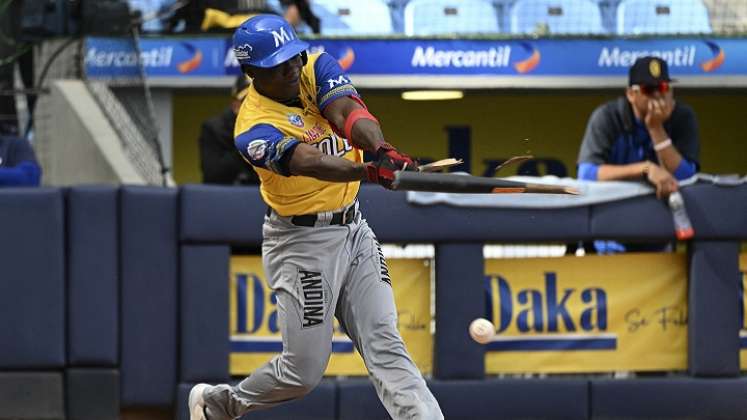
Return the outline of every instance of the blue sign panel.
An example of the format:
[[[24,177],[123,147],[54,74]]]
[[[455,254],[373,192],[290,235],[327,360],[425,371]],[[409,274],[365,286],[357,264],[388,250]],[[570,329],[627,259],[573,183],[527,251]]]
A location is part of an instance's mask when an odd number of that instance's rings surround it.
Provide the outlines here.
[[[713,40],[692,38],[687,39],[635,40],[614,39],[560,40],[433,40],[411,39],[385,40],[311,40],[312,51],[325,51],[336,57],[342,66],[351,75],[405,76],[432,75],[467,77],[474,76],[528,77],[533,76],[556,77],[585,76],[592,77],[623,76],[637,57],[647,55],[660,56],[669,63],[671,74],[675,76],[747,76],[747,39],[719,39]],[[150,78],[217,77],[238,74],[239,70],[228,38],[146,38],[141,41],[140,54],[143,69]],[[87,38],[84,61],[87,76],[91,78],[113,78],[139,75],[137,47],[131,39]]]

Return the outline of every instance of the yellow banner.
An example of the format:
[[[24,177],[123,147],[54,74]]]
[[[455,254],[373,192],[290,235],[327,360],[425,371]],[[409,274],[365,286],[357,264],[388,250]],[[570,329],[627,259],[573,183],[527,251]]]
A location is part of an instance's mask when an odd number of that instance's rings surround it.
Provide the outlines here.
[[[744,292],[747,290],[747,252],[739,254],[739,267],[741,278],[741,291],[742,295],[741,316],[740,341],[740,364],[741,370],[747,370],[747,315],[747,293]]]
[[[276,299],[274,292],[268,288],[260,256],[233,256],[231,260],[230,275],[230,374],[240,376],[247,375],[268,361],[283,348],[277,322]],[[430,302],[431,290],[431,261],[424,259],[389,259],[388,264],[398,311],[399,330],[408,350],[421,372],[430,373],[432,369],[432,347]],[[333,353],[325,375],[368,375],[362,359],[354,348],[351,340],[343,333],[335,319],[335,333],[333,339]]]
[[[556,373],[673,370],[685,369],[687,362],[687,281],[685,256],[681,254],[625,254],[625,255],[522,259],[486,259],[486,277],[488,293],[487,316],[495,325],[496,335],[486,346],[486,373]]]

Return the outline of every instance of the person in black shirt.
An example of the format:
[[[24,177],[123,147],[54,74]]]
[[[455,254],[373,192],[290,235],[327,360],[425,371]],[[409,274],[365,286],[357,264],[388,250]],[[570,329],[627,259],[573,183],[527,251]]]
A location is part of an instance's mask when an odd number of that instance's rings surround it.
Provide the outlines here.
[[[202,176],[203,183],[212,184],[225,184],[252,185],[259,184],[258,176],[248,163],[244,161],[234,145],[234,127],[238,110],[243,99],[247,94],[250,82],[245,76],[241,75],[237,79],[232,91],[230,106],[221,113],[205,121],[202,125],[199,141]]]
[[[699,168],[698,156],[699,152],[698,125],[694,111],[687,105],[673,99],[673,91],[666,61],[656,57],[644,57],[637,59],[629,72],[629,81],[625,96],[609,102],[597,108],[590,117],[578,157],[578,178],[587,180],[647,179],[656,189],[658,197],[665,197],[677,189],[677,180],[687,179],[695,174]]]
[[[578,158],[578,178],[584,180],[611,180],[640,179],[649,182],[656,190],[657,197],[665,197],[678,189],[678,181],[692,177],[699,169],[699,144],[697,119],[691,107],[674,99],[667,63],[658,57],[639,57],[630,69],[628,85],[625,95],[598,107],[592,114],[588,122]],[[598,253],[605,253],[660,250],[667,247],[660,244],[621,244],[616,242],[598,240],[593,243]]]

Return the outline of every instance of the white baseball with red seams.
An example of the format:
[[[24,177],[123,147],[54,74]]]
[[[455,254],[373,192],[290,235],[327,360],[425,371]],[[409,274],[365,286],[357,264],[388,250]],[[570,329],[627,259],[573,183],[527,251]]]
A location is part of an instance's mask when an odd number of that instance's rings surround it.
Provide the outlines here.
[[[469,330],[470,335],[472,339],[481,344],[484,344],[488,343],[495,333],[495,329],[493,324],[488,320],[484,318],[477,318],[470,323]]]

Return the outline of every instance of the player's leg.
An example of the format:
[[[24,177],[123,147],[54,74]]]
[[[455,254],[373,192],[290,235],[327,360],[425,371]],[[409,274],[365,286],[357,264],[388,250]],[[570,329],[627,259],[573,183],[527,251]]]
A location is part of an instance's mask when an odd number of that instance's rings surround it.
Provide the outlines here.
[[[277,292],[278,323],[283,339],[283,352],[236,386],[220,385],[206,389],[203,394],[209,420],[232,419],[254,409],[265,408],[303,396],[313,389],[322,378],[330,356],[333,330],[333,309],[336,304],[342,270],[350,263],[345,250],[346,229],[302,229],[279,221],[264,224],[263,262],[269,285]]]
[[[278,302],[278,321],[283,338],[283,352],[255,371],[236,386],[220,385],[208,389],[204,394],[208,419],[213,420],[233,419],[251,410],[271,407],[280,403],[302,397],[312,390],[322,378],[330,356],[333,326],[331,317],[313,328],[303,328],[303,308],[301,303],[288,292],[281,290],[277,292]]]
[[[408,354],[397,328],[397,313],[392,290],[385,263],[380,253],[378,244],[368,225],[363,221],[357,235],[355,247],[356,255],[349,275],[346,279],[340,292],[336,313],[338,318],[362,355],[378,395],[390,415],[395,419],[444,419],[438,403],[431,393],[417,367]]]

